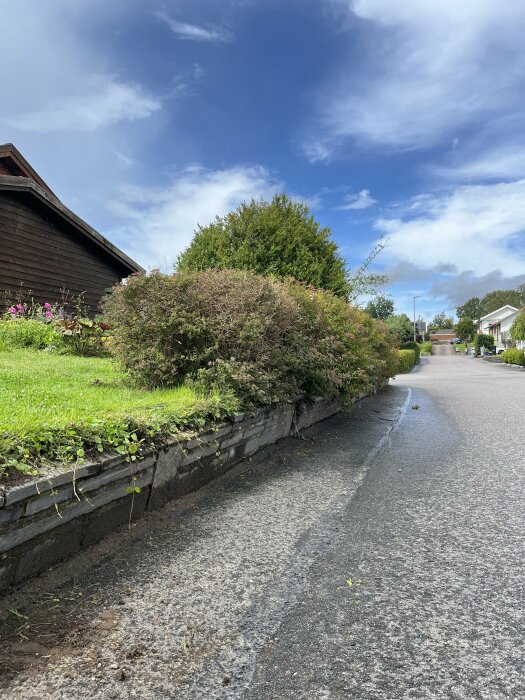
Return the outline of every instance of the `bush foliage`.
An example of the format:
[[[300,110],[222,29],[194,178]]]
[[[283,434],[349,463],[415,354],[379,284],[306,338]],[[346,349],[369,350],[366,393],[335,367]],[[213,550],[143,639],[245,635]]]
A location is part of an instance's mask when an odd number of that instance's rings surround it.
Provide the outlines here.
[[[416,358],[415,363],[419,363],[421,352],[421,348],[420,346],[417,342],[411,341],[402,344],[399,349],[402,350],[408,350],[406,349],[412,350],[415,352],[415,356]]]
[[[16,318],[7,320],[0,320],[0,348],[25,348],[44,349],[51,345],[60,344],[61,340],[60,335],[55,332],[53,326],[37,320],[22,318]]]
[[[206,388],[233,392],[244,404],[265,404],[292,399],[303,393],[310,397],[339,395],[347,399],[373,387],[396,372],[397,357],[388,333],[383,325],[329,292],[304,286],[293,280],[280,281],[244,270],[207,270],[199,272],[183,272],[170,276],[155,272],[130,278],[126,284],[117,286],[105,304],[105,317],[112,328],[111,349],[139,384],[149,387],[174,386],[189,377]]]
[[[511,337],[515,341],[521,340],[525,340],[525,307],[516,318],[513,323],[510,330]]]
[[[493,335],[480,334],[476,334],[474,341],[476,355],[479,355],[481,351],[481,347],[487,348],[494,345],[494,339]]]
[[[398,351],[399,365],[399,372],[408,372],[416,363],[416,354],[415,350],[411,349],[402,349]]]
[[[414,328],[412,323],[406,314],[399,314],[386,318],[384,321],[394,338],[399,348],[405,343],[412,341],[414,337]]]
[[[502,361],[509,364],[514,364],[522,366],[525,366],[525,351],[513,348],[504,351],[501,355]]]

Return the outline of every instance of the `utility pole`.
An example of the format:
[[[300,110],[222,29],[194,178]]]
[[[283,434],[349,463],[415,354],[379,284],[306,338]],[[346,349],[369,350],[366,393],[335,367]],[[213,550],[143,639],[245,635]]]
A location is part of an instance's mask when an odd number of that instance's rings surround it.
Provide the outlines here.
[[[416,330],[416,298],[420,298],[421,295],[415,295],[413,298],[413,328],[414,342],[418,342],[416,340],[417,335]]]

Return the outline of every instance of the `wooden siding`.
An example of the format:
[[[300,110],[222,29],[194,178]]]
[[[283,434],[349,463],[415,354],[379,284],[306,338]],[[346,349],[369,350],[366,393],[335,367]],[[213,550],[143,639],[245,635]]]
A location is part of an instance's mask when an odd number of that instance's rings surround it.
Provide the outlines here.
[[[35,301],[40,303],[58,301],[61,297],[61,290],[65,289],[73,296],[83,295],[84,302],[92,312],[97,311],[101,299],[107,290],[127,274],[126,270],[98,247],[85,239],[72,227],[37,202],[30,194],[0,192],[0,291],[18,291],[22,283],[24,290],[30,290]]]

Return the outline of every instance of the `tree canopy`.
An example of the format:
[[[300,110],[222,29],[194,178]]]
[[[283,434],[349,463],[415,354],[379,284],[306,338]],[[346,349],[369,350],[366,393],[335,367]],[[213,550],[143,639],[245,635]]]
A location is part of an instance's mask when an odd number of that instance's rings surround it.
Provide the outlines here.
[[[469,318],[463,318],[456,324],[455,328],[456,336],[462,340],[469,340],[474,337],[476,329],[473,320]]]
[[[488,293],[483,298],[472,297],[456,309],[456,313],[459,318],[470,318],[476,320],[508,304],[517,308],[519,308],[525,305],[525,285],[521,285],[514,290],[494,290]]]
[[[384,322],[394,336],[398,345],[401,345],[405,343],[410,342],[413,338],[414,331],[412,323],[406,314],[400,314],[391,316],[385,319]]]
[[[384,320],[394,315],[394,303],[392,299],[383,295],[379,295],[368,302],[365,307],[365,311],[372,317],[380,320]]]
[[[321,227],[304,203],[294,201],[284,193],[274,196],[271,202],[260,200],[240,204],[235,210],[205,226],[199,226],[190,245],[178,258],[175,265],[177,271],[195,271],[207,269],[248,269],[257,273],[282,278],[292,277],[301,282],[333,292],[337,296],[352,300],[363,293],[375,293],[377,288],[387,282],[386,276],[369,272],[369,267],[388,242],[383,239],[375,245],[369,255],[354,273],[350,273],[336,243],[331,238],[331,230],[327,227]]]
[[[199,226],[189,247],[179,256],[175,266],[178,271],[191,271],[209,269],[249,269],[261,274],[269,274],[279,278],[293,277],[300,281],[322,289],[331,290],[336,296],[349,297],[350,283],[345,262],[327,227],[322,228],[312,215],[306,205],[292,200],[285,194],[278,194],[269,203],[263,200],[240,204],[235,210],[205,226]]]
[[[454,321],[452,317],[448,317],[444,311],[435,315],[434,319],[432,321],[429,325],[432,327],[439,329],[448,329],[454,327]]]
[[[477,320],[483,315],[485,315],[481,313],[481,300],[477,297],[473,297],[468,300],[462,305],[457,307],[456,314],[459,319],[468,318]]]

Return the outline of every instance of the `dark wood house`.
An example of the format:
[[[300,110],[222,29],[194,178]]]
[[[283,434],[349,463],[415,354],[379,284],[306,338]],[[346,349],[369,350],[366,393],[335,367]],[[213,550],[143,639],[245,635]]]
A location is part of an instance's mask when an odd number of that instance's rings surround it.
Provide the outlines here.
[[[24,290],[38,303],[53,302],[61,300],[62,290],[66,290],[70,297],[82,295],[85,304],[93,313],[97,310],[102,298],[109,288],[132,273],[142,271],[141,267],[64,205],[12,144],[0,145],[0,292],[5,299]]]

